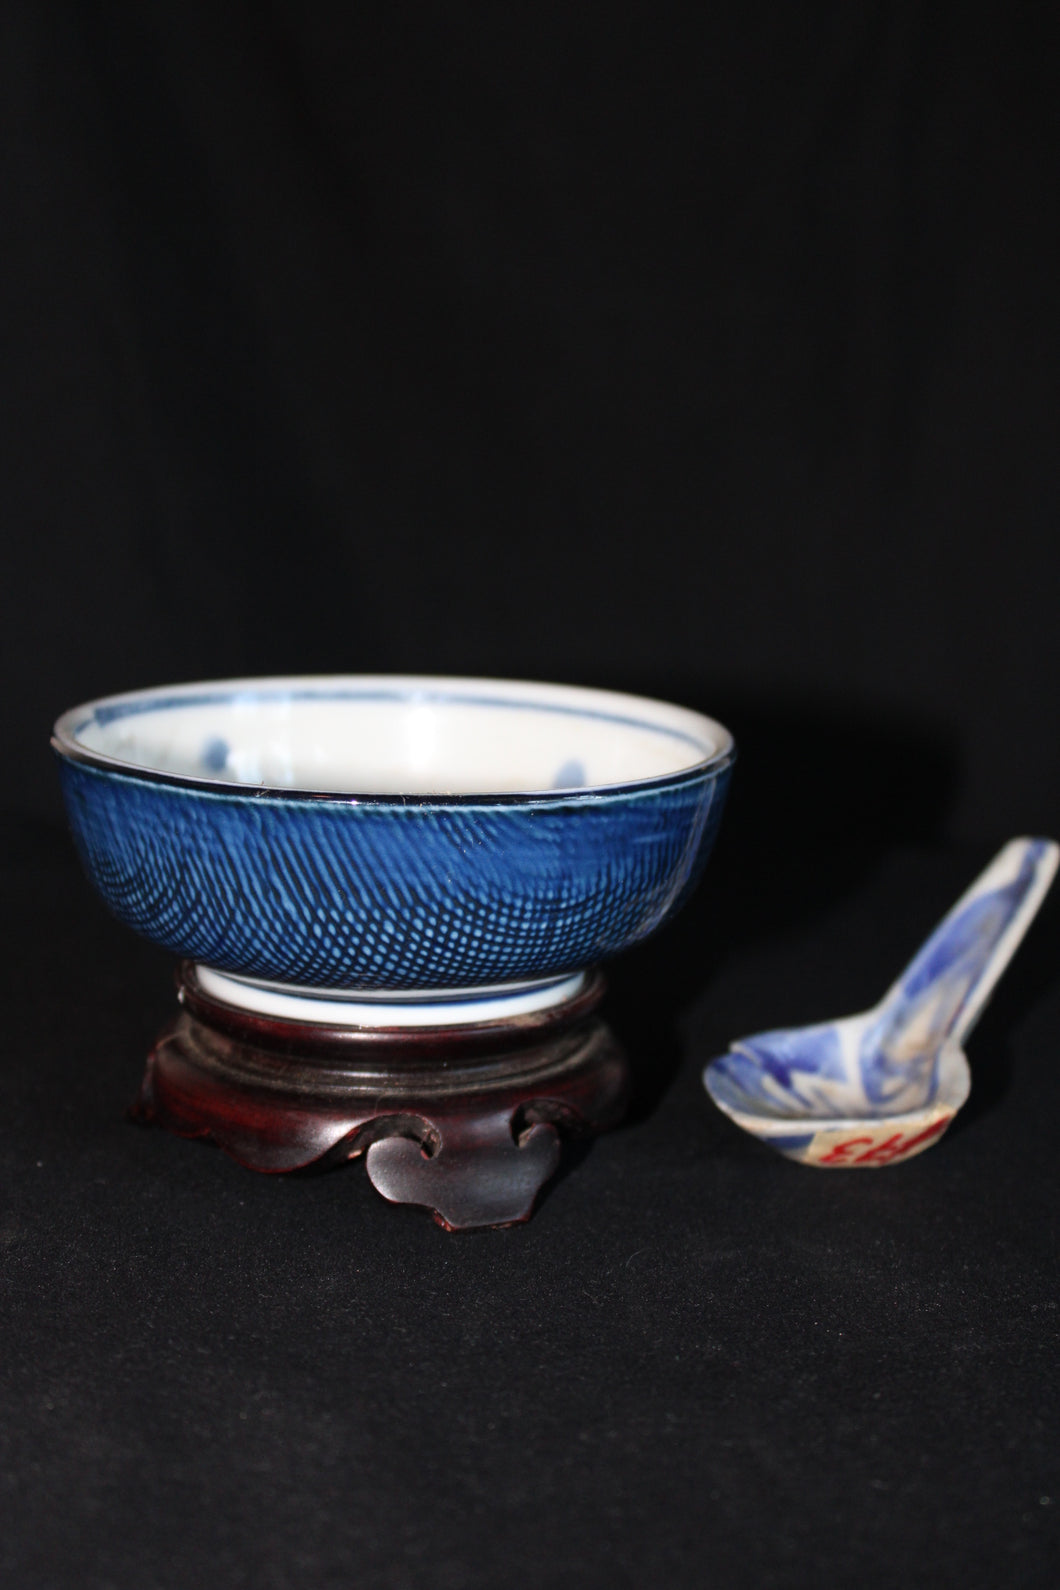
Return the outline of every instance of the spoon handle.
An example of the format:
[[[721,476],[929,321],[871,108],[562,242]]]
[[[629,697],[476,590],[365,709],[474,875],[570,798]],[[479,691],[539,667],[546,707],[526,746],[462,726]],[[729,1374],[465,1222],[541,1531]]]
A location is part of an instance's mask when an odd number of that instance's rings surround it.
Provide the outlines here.
[[[934,931],[885,997],[880,1008],[881,1023],[888,1031],[883,1045],[892,1050],[923,1052],[946,1041],[964,1042],[1043,901],[1058,867],[1060,845],[1043,838],[1019,838],[1007,843]]]

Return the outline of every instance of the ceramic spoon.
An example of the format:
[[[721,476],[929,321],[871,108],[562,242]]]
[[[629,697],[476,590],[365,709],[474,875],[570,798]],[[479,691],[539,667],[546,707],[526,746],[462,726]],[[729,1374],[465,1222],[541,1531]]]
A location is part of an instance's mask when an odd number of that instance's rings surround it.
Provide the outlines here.
[[[1040,907],[1057,869],[1060,848],[1050,840],[1021,838],[1009,842],[942,921],[880,1003],[866,1013],[814,1026],[768,1032],[742,1039],[705,1068],[703,1082],[712,1099],[736,1123],[791,1158],[806,1164],[849,1167],[893,1164],[922,1151],[940,1137],[969,1094],[970,1076],[962,1045]]]

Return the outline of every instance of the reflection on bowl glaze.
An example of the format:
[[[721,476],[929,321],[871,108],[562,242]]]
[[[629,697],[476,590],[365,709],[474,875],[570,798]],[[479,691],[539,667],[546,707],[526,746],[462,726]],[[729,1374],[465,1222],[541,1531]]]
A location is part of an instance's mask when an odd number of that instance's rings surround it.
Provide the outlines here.
[[[646,937],[674,913],[697,882],[717,831],[733,759],[731,736],[713,720],[660,702],[568,687],[469,680],[352,677],[228,682],[142,692],[89,704],[63,715],[54,732],[68,814],[88,874],[113,912],[148,938],[208,966],[254,979],[316,989],[408,990],[461,989],[546,979],[577,971]]]

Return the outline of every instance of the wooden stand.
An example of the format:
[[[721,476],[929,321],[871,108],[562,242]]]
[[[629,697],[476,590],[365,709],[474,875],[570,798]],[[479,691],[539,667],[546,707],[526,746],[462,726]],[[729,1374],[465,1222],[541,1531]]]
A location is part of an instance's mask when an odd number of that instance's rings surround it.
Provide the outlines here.
[[[628,1063],[595,1011],[605,987],[600,973],[592,972],[577,995],[543,1012],[460,1026],[368,1028],[274,1019],[228,1005],[204,992],[191,962],[182,964],[177,984],[183,1011],[149,1056],[134,1118],[186,1136],[210,1139],[248,1169],[281,1172],[365,1156],[369,1180],[391,1202],[425,1205],[447,1231],[509,1225],[529,1219],[536,1195],[559,1165],[562,1136],[598,1133],[619,1122],[630,1090]]]

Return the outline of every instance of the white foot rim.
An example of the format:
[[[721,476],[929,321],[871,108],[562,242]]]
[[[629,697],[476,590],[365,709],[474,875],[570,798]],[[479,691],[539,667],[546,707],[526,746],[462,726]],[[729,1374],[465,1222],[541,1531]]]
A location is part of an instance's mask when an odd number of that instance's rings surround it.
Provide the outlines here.
[[[577,995],[585,981],[585,973],[528,985],[494,985],[476,990],[434,991],[412,991],[396,994],[370,995],[361,990],[349,992],[292,987],[267,986],[196,964],[196,976],[204,994],[231,1006],[276,1019],[358,1028],[439,1027],[488,1022],[544,1011]]]

